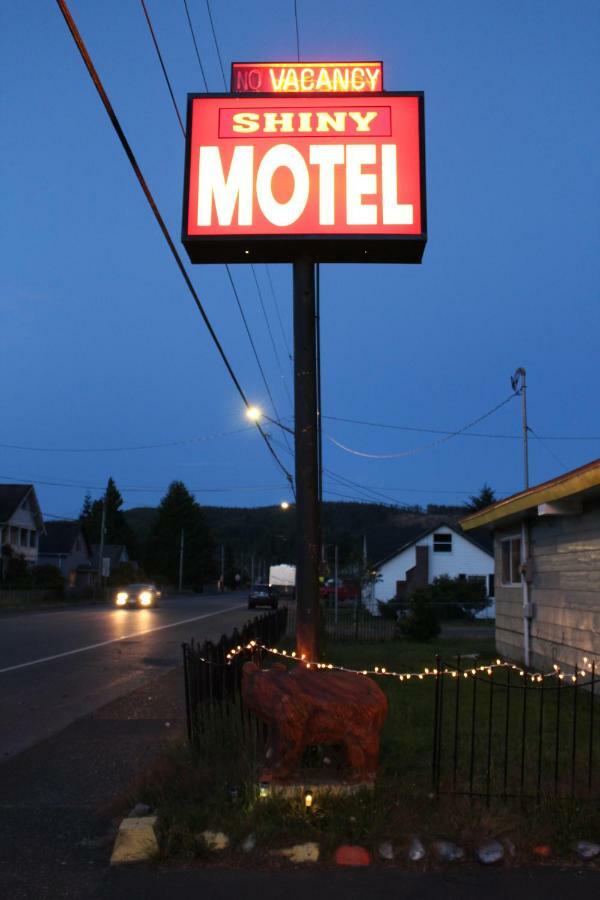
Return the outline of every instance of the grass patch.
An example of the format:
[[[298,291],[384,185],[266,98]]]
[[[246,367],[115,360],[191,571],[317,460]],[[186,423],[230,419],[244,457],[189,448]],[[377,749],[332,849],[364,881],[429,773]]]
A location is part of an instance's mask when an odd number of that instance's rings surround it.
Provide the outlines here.
[[[382,737],[381,768],[375,789],[347,796],[318,795],[311,811],[305,809],[301,798],[258,798],[257,784],[263,761],[263,727],[246,717],[239,702],[204,710],[201,735],[194,751],[186,743],[172,747],[127,798],[128,803],[143,801],[160,810],[163,858],[182,861],[223,859],[229,863],[266,858],[267,851],[300,842],[317,841],[326,860],[340,843],[359,843],[375,851],[379,842],[390,839],[401,851],[416,833],[426,842],[439,838],[454,840],[472,852],[484,839],[510,837],[520,851],[516,861],[531,862],[531,848],[548,842],[557,854],[569,859],[575,839],[600,840],[600,810],[597,802],[559,799],[543,795],[539,803],[530,803],[525,810],[518,804],[495,799],[489,807],[482,802],[457,796],[434,798],[431,789],[434,681],[409,683],[383,679],[379,682],[389,696],[390,710]],[[466,638],[439,638],[432,644],[418,645],[404,641],[354,645],[343,642],[329,644],[326,660],[358,669],[381,666],[398,671],[418,671],[434,665],[436,651],[450,664],[457,655],[480,654],[484,663],[495,657],[492,637],[476,635]],[[331,758],[330,772],[341,771],[342,763],[328,747],[307,752],[302,777],[309,788],[314,767],[325,754]],[[205,829],[225,831],[232,846],[225,854],[208,854],[199,835]],[[459,716],[458,769],[464,776],[470,721]],[[488,744],[487,717],[489,706],[485,697],[476,724],[476,743],[485,750]],[[240,844],[252,833],[257,839],[257,852],[249,857],[239,850]],[[550,722],[550,699],[547,691],[545,714]],[[466,681],[460,688],[467,694],[473,683]],[[515,706],[515,729],[520,712]]]

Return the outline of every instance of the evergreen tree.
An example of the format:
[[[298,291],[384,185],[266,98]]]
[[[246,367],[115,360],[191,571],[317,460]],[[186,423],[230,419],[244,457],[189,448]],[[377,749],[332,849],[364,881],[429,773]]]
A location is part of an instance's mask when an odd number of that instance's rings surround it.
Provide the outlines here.
[[[90,544],[99,544],[101,535],[103,499],[106,504],[104,544],[125,545],[131,558],[136,556],[136,548],[135,537],[130,527],[127,523],[122,510],[123,499],[113,479],[109,477],[104,497],[92,502],[90,493],[86,494],[80,516],[86,537]]]
[[[214,543],[212,535],[206,526],[202,509],[193,496],[181,481],[174,481],[161,501],[148,540],[146,552],[146,569],[151,576],[160,576],[175,585],[178,581],[181,532],[184,531],[184,553],[183,576],[184,584],[193,587],[199,587],[206,581],[215,576],[214,556]]]
[[[497,499],[494,490],[485,482],[478,495],[471,496],[469,502],[465,506],[466,509],[472,511],[478,511],[494,503]]]

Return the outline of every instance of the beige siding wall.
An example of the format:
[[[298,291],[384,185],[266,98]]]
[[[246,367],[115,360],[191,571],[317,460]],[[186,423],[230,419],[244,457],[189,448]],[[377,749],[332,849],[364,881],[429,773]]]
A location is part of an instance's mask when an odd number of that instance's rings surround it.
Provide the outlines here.
[[[567,670],[582,662],[583,655],[600,660],[600,507],[595,503],[584,506],[583,513],[577,516],[547,516],[534,521],[531,527],[532,542],[533,580],[531,587],[531,599],[534,605],[531,623],[531,660],[533,665],[549,667],[555,662]],[[523,658],[522,594],[519,587],[507,588],[501,586],[501,538],[516,531],[497,532],[495,544],[497,589],[496,594],[497,613],[496,626],[497,651],[520,662]]]

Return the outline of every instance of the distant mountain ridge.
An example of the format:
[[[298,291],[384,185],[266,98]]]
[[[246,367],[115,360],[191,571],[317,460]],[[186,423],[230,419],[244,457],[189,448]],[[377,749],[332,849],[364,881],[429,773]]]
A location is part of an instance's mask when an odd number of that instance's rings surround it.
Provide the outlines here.
[[[323,541],[330,556],[332,545],[338,545],[340,565],[358,564],[362,558],[364,536],[366,536],[368,562],[372,564],[389,555],[424,531],[437,526],[443,521],[456,525],[466,511],[463,507],[449,506],[431,506],[425,511],[417,508],[410,510],[373,503],[345,502],[324,502],[323,507]],[[253,554],[270,562],[292,562],[295,556],[295,520],[293,508],[283,512],[278,505],[254,508],[202,506],[206,522],[213,533],[216,543],[231,547],[236,557]],[[138,507],[124,511],[125,517],[141,544],[145,544],[157,510],[151,507]],[[472,536],[486,547],[490,545],[490,539],[483,533]]]

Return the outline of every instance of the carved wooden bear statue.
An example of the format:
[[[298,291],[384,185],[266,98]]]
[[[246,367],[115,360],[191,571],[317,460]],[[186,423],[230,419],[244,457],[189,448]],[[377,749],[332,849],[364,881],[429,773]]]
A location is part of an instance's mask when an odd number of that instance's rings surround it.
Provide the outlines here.
[[[267,755],[271,765],[269,773],[275,780],[286,780],[292,777],[306,747],[317,744],[343,744],[354,781],[372,780],[376,774],[379,753],[380,733],[386,717],[388,705],[385,693],[368,677],[348,672],[308,669],[300,665],[291,671],[278,663],[268,670],[261,670],[251,661],[243,666],[242,695],[245,705],[259,718],[269,725],[269,747]]]

